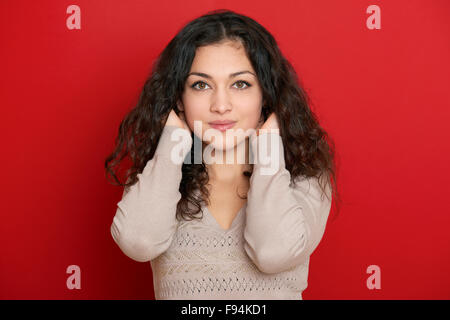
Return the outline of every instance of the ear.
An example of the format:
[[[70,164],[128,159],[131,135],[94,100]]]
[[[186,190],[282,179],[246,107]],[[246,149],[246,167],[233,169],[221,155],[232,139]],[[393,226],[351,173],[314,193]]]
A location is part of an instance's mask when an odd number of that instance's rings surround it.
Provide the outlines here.
[[[180,99],[179,101],[178,99],[177,103],[177,107],[179,111],[184,111],[184,107]]]

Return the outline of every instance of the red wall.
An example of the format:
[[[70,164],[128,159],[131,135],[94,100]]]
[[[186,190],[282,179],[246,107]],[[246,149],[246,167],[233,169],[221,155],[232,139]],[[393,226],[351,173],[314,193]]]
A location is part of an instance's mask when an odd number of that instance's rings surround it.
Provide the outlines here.
[[[2,126],[2,171],[0,240],[1,244],[0,299],[153,299],[152,275],[149,263],[138,263],[125,256],[111,239],[110,226],[123,190],[107,183],[104,174],[104,159],[112,150],[120,121],[136,101],[154,58],[185,23],[211,9],[228,8],[256,19],[274,35],[287,58],[292,62],[310,94],[322,124],[336,142],[339,164],[338,181],[344,202],[338,219],[329,221],[324,238],[311,258],[309,286],[302,296],[306,299],[450,299],[449,155],[450,2],[445,0],[351,1],[179,1],[22,1],[0,1],[1,47],[0,53]],[[81,31],[66,28],[67,7],[73,3],[81,7]],[[374,3],[381,8],[381,29],[368,30],[366,8]],[[81,289],[68,290],[66,267],[77,264],[81,269]],[[382,288],[369,290],[366,284],[370,264],[380,266]]]

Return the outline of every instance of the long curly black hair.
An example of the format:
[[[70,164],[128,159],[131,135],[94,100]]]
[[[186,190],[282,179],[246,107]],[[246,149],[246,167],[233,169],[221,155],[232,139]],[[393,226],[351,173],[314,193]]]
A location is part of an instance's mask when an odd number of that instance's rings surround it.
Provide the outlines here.
[[[326,182],[331,186],[334,202],[339,212],[340,197],[337,188],[334,143],[320,126],[316,116],[311,109],[311,101],[302,86],[294,69],[281,52],[273,36],[259,23],[247,16],[228,10],[221,9],[212,11],[187,23],[169,43],[153,64],[151,74],[145,83],[136,106],[125,116],[120,125],[115,149],[105,160],[106,175],[112,177],[111,183],[127,188],[137,182],[137,174],[142,172],[148,161],[153,158],[156,147],[169,114],[172,109],[178,114],[177,102],[181,99],[185,83],[198,47],[219,43],[225,40],[239,40],[244,46],[248,57],[256,73],[262,88],[265,104],[262,109],[262,116],[265,121],[272,112],[276,113],[280,128],[280,134],[283,140],[286,169],[290,172],[292,183],[298,177],[316,177],[324,194],[325,190],[321,182],[324,175]],[[193,220],[201,210],[202,205],[209,202],[209,193],[207,187],[209,179],[205,163],[197,164],[191,158],[191,164],[182,164],[182,178],[179,188],[182,197],[178,203],[176,215],[177,219]],[[128,156],[131,161],[131,168],[127,169],[123,184],[117,176],[119,163]],[[244,176],[251,177],[251,172],[245,171]]]

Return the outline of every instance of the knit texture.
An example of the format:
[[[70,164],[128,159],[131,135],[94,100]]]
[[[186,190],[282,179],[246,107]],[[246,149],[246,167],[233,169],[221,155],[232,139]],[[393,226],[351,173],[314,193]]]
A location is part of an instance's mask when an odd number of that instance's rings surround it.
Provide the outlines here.
[[[167,125],[161,135],[155,155],[147,164],[142,173],[138,175],[138,182],[124,191],[111,226],[111,235],[124,254],[136,261],[151,263],[156,300],[183,299],[189,300],[200,299],[302,299],[302,293],[307,287],[310,256],[322,238],[331,206],[331,188],[326,184],[327,197],[323,195],[316,178],[299,178],[295,187],[290,183],[290,173],[285,167],[282,138],[276,133],[266,133],[250,136],[250,148],[253,156],[257,155],[259,147],[264,144],[268,155],[277,156],[279,160],[263,164],[255,162],[247,196],[247,201],[235,217],[229,229],[222,228],[206,206],[202,207],[201,220],[179,221],[175,218],[176,206],[181,197],[179,190],[182,162],[174,161],[174,155],[183,161],[192,146],[192,137],[187,130]],[[270,167],[271,174],[263,172]]]

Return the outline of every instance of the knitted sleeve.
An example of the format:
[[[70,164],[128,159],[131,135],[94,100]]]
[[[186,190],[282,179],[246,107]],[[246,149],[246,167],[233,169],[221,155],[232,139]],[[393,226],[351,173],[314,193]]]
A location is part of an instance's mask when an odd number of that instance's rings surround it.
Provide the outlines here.
[[[328,183],[325,187],[328,198],[323,195],[316,178],[304,178],[300,181],[296,181],[296,188],[290,184],[291,174],[285,167],[283,143],[281,136],[277,133],[269,131],[256,136],[254,133],[250,138],[251,153],[255,156],[253,173],[250,179],[250,186],[247,197],[246,226],[244,230],[245,243],[244,248],[250,258],[261,271],[267,273],[278,273],[292,268],[306,262],[319,243],[323,236],[331,205],[331,190]],[[259,148],[267,160],[265,164],[257,155]]]
[[[184,160],[192,145],[192,138],[188,130],[179,128],[175,126],[165,126],[162,132],[153,158],[148,161],[142,173],[137,174],[138,181],[133,185],[125,189],[121,200],[117,204],[117,209],[110,229],[113,238],[124,254],[136,261],[144,262],[154,259],[166,250],[171,243],[177,226],[176,213],[177,204],[181,197],[179,190],[182,174],[181,168]]]

